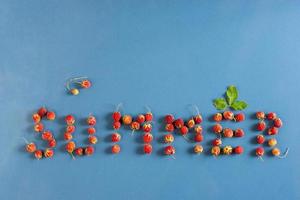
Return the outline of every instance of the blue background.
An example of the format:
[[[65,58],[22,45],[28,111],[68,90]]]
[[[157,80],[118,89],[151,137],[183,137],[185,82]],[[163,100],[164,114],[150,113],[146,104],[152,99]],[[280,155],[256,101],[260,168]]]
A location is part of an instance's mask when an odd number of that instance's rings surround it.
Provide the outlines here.
[[[111,1],[0,1],[0,130],[0,194],[2,199],[112,199],[208,199],[287,199],[291,200],[300,199],[299,141],[300,137],[299,118],[300,109],[299,104],[300,50],[299,1]],[[160,154],[164,144],[160,143],[161,132],[160,123],[156,123],[153,133],[155,138],[153,155],[147,156],[140,154],[141,143],[139,133],[131,138],[130,131],[122,129],[121,154],[112,156],[108,151],[111,145],[108,139],[111,132],[109,114],[120,101],[124,104],[123,111],[134,115],[145,111],[144,105],[150,106],[157,119],[168,113],[187,118],[191,114],[187,107],[190,103],[198,105],[205,120],[203,124],[205,139],[203,146],[207,152],[214,135],[208,131],[214,122],[207,120],[215,111],[211,100],[222,95],[229,84],[237,85],[241,98],[250,104],[246,111],[247,120],[239,125],[247,131],[245,138],[226,140],[226,144],[243,145],[246,152],[242,155],[215,158],[206,154],[197,156],[191,153],[191,145],[177,135],[174,145],[177,151],[175,160]],[[74,114],[80,121],[91,112],[99,118],[97,126],[100,139],[94,156],[72,160],[63,150],[62,130],[64,126],[61,120],[63,116],[70,113]],[[275,111],[284,120],[284,126],[277,137],[280,149],[291,148],[286,160],[265,156],[263,163],[252,154],[256,146],[252,141],[256,133],[252,128],[256,121],[250,117],[256,110]],[[59,139],[54,160],[36,160],[24,152],[24,143],[20,137],[37,142],[41,148],[45,145],[32,131],[31,114],[43,104],[57,113],[58,120],[45,124]],[[75,97],[67,94],[64,85],[69,77],[87,75],[92,81],[94,86]],[[76,141],[84,145],[84,124],[78,123]],[[226,124],[234,129],[238,125]]]

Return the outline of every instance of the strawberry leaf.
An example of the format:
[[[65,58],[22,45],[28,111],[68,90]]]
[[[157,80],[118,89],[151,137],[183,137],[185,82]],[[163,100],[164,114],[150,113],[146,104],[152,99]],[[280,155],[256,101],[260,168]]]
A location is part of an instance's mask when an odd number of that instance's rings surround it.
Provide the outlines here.
[[[232,85],[228,87],[226,93],[226,98],[228,105],[232,105],[238,97],[238,91],[236,87]]]
[[[216,109],[220,110],[224,110],[227,106],[226,100],[223,98],[218,98],[214,100],[213,104],[216,108]]]
[[[242,101],[236,101],[231,105],[231,109],[232,108],[235,110],[242,110],[246,108],[247,108],[248,104],[246,102]]]

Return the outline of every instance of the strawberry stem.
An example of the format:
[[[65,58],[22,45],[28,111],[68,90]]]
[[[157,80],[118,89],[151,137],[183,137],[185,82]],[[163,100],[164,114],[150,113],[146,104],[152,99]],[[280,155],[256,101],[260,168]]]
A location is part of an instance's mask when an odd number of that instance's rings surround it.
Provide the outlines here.
[[[75,159],[75,158],[73,154],[74,153],[70,153],[71,156],[74,161]]]
[[[289,152],[289,148],[286,148],[286,149],[283,155],[281,156],[279,155],[278,157],[281,159],[286,158]]]
[[[123,103],[119,103],[116,107],[115,111],[117,111],[115,112],[119,111],[119,109],[123,107]]]
[[[151,110],[150,107],[146,105],[145,108],[149,114],[150,112],[151,114]]]
[[[186,141],[191,143],[192,142],[186,135],[182,135],[183,137]]]
[[[66,82],[66,87],[70,92],[70,84],[75,83],[79,83],[75,81],[79,80],[86,79],[89,77],[83,76],[81,77],[77,77],[68,79],[67,84]]]
[[[133,129],[131,133],[131,136],[133,136],[135,131],[135,129]]]
[[[23,139],[26,144],[29,144],[28,140],[24,137],[19,137],[22,139]]]

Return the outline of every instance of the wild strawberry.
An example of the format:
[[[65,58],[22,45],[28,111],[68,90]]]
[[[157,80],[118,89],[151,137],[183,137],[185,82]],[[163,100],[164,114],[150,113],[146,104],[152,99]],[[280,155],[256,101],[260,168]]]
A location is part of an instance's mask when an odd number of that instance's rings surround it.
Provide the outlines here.
[[[275,118],[273,122],[275,127],[278,128],[280,128],[282,126],[282,122],[280,118]]]
[[[129,115],[124,115],[122,118],[122,120],[123,124],[128,125],[130,125],[132,122],[132,117]]]
[[[90,115],[87,119],[87,124],[91,126],[94,126],[96,123],[96,118],[94,116]]]
[[[226,146],[222,149],[223,153],[223,154],[228,155],[232,154],[233,148],[230,146]]]
[[[211,150],[211,154],[215,156],[218,156],[220,154],[221,150],[219,146],[213,146]]]
[[[120,121],[122,116],[120,112],[117,111],[113,113],[112,116],[114,122],[119,122]]]
[[[73,139],[73,135],[71,133],[67,132],[65,132],[64,135],[64,139],[68,141]]]
[[[76,148],[74,151],[75,155],[80,156],[82,156],[84,151],[83,148],[79,147],[80,148]]]
[[[219,138],[217,138],[213,140],[212,143],[213,146],[220,146],[222,144],[222,140]]]
[[[96,144],[98,141],[97,137],[94,135],[92,135],[88,137],[89,143],[92,144]]]
[[[147,122],[151,122],[153,119],[153,114],[151,112],[147,112],[145,115],[145,121]]]
[[[119,142],[121,139],[121,135],[117,133],[113,133],[111,139],[112,142]]]
[[[194,130],[196,134],[202,134],[203,130],[202,126],[198,125],[194,127]]]
[[[187,134],[189,130],[188,127],[184,126],[183,125],[180,129],[180,134],[182,135],[186,135]]]
[[[166,124],[165,129],[167,132],[173,132],[174,130],[174,125],[172,124]]]
[[[195,122],[194,119],[189,119],[186,124],[188,128],[193,128],[195,126]]]
[[[112,113],[112,118],[114,122],[117,122],[121,120],[122,116],[120,112],[118,111]]]
[[[144,149],[144,153],[147,154],[151,154],[152,152],[152,145],[150,144],[145,144],[143,148]]]
[[[41,118],[45,116],[46,116],[47,110],[45,107],[42,107],[38,110],[37,114],[38,112],[38,114]]]
[[[164,137],[164,142],[167,143],[172,143],[174,140],[174,136],[171,134],[166,134]]]
[[[257,143],[259,144],[263,144],[265,141],[265,139],[263,135],[257,135],[256,138]]]
[[[80,83],[80,85],[81,87],[86,89],[91,87],[91,82],[88,80],[82,80]]]
[[[239,113],[235,115],[234,118],[236,122],[240,122],[245,120],[245,115],[243,113]]]
[[[52,121],[53,120],[54,120],[56,116],[54,112],[52,111],[48,111],[46,115],[47,119]]]
[[[48,147],[51,148],[57,147],[56,146],[56,140],[54,139],[52,139],[48,141]]]
[[[79,94],[79,90],[77,88],[73,88],[69,90],[71,94],[76,96],[77,95]]]
[[[183,119],[179,118],[180,119],[176,119],[174,122],[174,126],[178,129],[180,129],[183,125],[184,127],[184,123]]]
[[[172,124],[174,120],[174,116],[170,114],[169,114],[165,116],[164,120],[166,124]]]
[[[119,145],[117,144],[116,144],[112,146],[111,150],[113,154],[118,154],[119,153],[121,149]]]
[[[268,135],[276,135],[278,132],[278,128],[274,127],[272,127],[268,129]]]
[[[36,150],[34,153],[35,158],[39,160],[40,159],[43,157],[43,152],[40,150]]]
[[[233,133],[232,129],[228,128],[225,128],[223,131],[224,138],[225,137],[229,138],[233,137]]]
[[[95,151],[93,146],[88,146],[84,149],[85,155],[89,155],[88,156],[93,154],[94,152]]]
[[[75,126],[73,125],[68,125],[66,128],[66,132],[71,133],[75,132]]]
[[[121,125],[122,124],[118,121],[114,121],[113,124],[113,129],[116,130],[120,129]]]
[[[76,147],[75,142],[71,141],[67,143],[65,147],[65,148],[68,153],[72,153],[75,149]]]
[[[244,150],[242,146],[238,146],[234,148],[234,153],[237,154],[242,154]]]
[[[260,111],[258,112],[256,112],[256,118],[260,120],[266,119],[265,118],[265,113]]]
[[[34,130],[37,132],[42,132],[44,129],[44,125],[42,123],[38,123],[34,125]]]
[[[39,114],[35,113],[32,115],[32,118],[34,122],[35,123],[39,123],[41,120],[41,118]]]
[[[195,142],[202,142],[203,140],[203,135],[201,134],[195,134],[194,139]]]
[[[138,116],[136,119],[137,122],[141,124],[145,122],[145,116],[141,114],[139,115]]]
[[[225,120],[233,120],[234,119],[234,115],[233,112],[229,111],[225,111],[224,113],[223,111],[223,116]]]
[[[145,123],[142,128],[144,132],[147,132],[145,133],[150,132],[151,132],[152,128],[152,125],[149,123]]]
[[[194,116],[194,120],[195,124],[200,124],[202,121],[202,117],[199,113],[198,115]]]
[[[221,133],[223,129],[221,125],[219,124],[215,124],[213,127],[213,132],[216,133]]]
[[[48,141],[53,139],[53,134],[49,131],[44,131],[42,135],[42,139]]]
[[[276,113],[272,112],[271,112],[267,114],[267,119],[269,120],[273,120],[277,117]]]
[[[87,131],[89,135],[92,135],[96,133],[96,129],[94,127],[91,127],[87,128]]]
[[[272,138],[268,140],[268,144],[270,147],[274,147],[277,143],[277,140],[274,138]]]
[[[36,151],[36,145],[34,143],[30,143],[26,145],[26,151],[30,153],[32,153]]]
[[[275,148],[273,149],[272,150],[272,155],[279,157],[281,153],[280,149],[279,148]]]
[[[216,113],[213,117],[213,118],[215,122],[219,122],[222,121],[223,117],[224,116],[220,113]]]
[[[257,130],[260,131],[264,131],[266,127],[266,123],[263,121],[259,121],[261,122],[258,122],[257,126]]]
[[[134,121],[133,121],[130,126],[132,130],[139,130],[140,128],[140,124],[138,122]]]
[[[48,149],[45,149],[44,153],[44,157],[47,158],[52,158],[54,154],[54,150],[52,149],[46,148]]]
[[[197,145],[194,146],[194,152],[197,154],[199,154],[203,152],[203,147],[202,146],[197,144]]]
[[[66,121],[67,125],[73,125],[75,122],[75,118],[71,115],[67,115],[65,118],[65,123]]]
[[[164,153],[167,155],[174,155],[176,151],[174,147],[172,146],[166,146],[164,150]]]
[[[245,135],[243,129],[239,128],[234,131],[234,136],[237,137],[243,137]]]
[[[264,148],[263,147],[260,147],[256,148],[256,155],[260,157],[262,157],[264,154]]]
[[[147,132],[147,134],[146,132],[143,136],[143,139],[144,143],[151,143],[153,139],[153,135],[152,134]]]

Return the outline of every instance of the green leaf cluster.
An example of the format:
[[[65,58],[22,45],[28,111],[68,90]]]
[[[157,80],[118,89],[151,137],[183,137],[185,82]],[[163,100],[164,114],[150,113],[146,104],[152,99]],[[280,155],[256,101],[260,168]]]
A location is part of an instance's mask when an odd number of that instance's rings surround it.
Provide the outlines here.
[[[238,91],[236,87],[232,85],[228,87],[227,88],[225,95],[226,98],[218,98],[213,101],[213,105],[219,110],[223,110],[229,107],[235,110],[242,110],[246,108],[247,108],[248,104],[244,101],[240,101],[236,99],[238,99]]]

